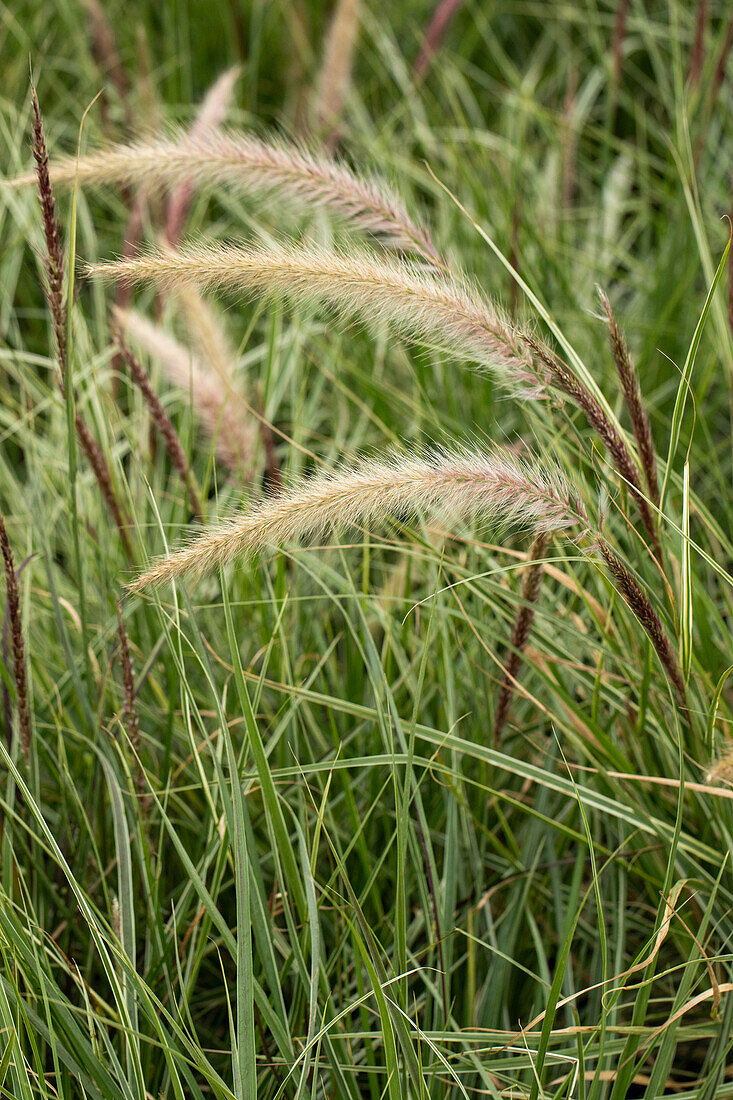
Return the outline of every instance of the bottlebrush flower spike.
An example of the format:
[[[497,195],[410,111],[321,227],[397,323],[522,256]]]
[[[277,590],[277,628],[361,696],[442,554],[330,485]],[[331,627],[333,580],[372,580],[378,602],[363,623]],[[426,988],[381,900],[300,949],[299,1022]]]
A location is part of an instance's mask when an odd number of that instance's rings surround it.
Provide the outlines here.
[[[156,562],[129,587],[134,592],[182,577],[196,578],[266,547],[317,536],[346,526],[375,524],[386,520],[439,513],[454,521],[476,519],[547,532],[575,527],[584,521],[584,510],[557,469],[535,461],[519,461],[500,451],[439,450],[418,458],[396,455],[386,459],[372,459],[333,473],[320,474],[240,515],[205,531],[189,545]]]
[[[152,282],[169,291],[188,286],[227,288],[248,295],[285,298],[294,305],[322,304],[345,316],[356,316],[372,323],[389,323],[405,337],[435,345],[461,358],[492,368],[504,385],[523,396],[542,396],[548,373],[546,365],[530,351],[527,343],[498,308],[465,282],[435,274],[418,265],[354,249],[334,251],[311,246],[272,246],[271,248],[190,246],[178,252],[159,251],[134,259],[89,266],[89,275],[135,282]]]
[[[304,146],[275,139],[265,141],[244,132],[213,130],[191,134],[178,130],[163,136],[111,146],[78,158],[78,180],[80,185],[145,186],[146,190],[173,187],[185,180],[190,187],[223,186],[235,192],[259,198],[275,197],[289,202],[296,210],[326,208],[359,229],[378,236],[394,246],[413,250],[437,266],[444,265],[427,231],[408,214],[401,199],[379,178],[355,174],[346,164]],[[56,186],[72,186],[77,175],[77,158],[64,156],[50,166]],[[34,180],[30,174],[8,182],[11,187],[27,186]]]

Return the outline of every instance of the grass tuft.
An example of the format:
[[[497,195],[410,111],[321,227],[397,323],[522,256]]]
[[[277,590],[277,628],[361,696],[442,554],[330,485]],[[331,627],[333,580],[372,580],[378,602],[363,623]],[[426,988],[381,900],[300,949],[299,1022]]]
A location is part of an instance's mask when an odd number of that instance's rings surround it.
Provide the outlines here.
[[[495,5],[445,2],[384,8],[354,3],[136,5],[17,0],[2,26],[0,245],[0,534],[5,574],[0,887],[0,1085],[5,1096],[105,1100],[464,1100],[471,1095],[530,1100],[727,1100],[733,1039],[733,665],[732,347],[728,233],[733,126],[729,88],[733,20],[722,4]],[[77,251],[98,278],[77,278]],[[28,53],[39,88],[28,97]]]

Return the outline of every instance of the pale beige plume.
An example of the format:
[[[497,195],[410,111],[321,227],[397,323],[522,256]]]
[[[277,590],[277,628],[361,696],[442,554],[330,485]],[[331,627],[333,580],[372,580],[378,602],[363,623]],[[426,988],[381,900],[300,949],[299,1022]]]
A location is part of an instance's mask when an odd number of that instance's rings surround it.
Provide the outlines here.
[[[134,259],[95,265],[87,269],[91,275],[131,282],[152,282],[169,291],[189,285],[230,289],[249,295],[282,297],[297,305],[325,305],[343,315],[359,317],[370,323],[390,323],[405,337],[447,350],[458,357],[485,365],[494,371],[503,383],[519,395],[538,397],[543,393],[548,371],[500,310],[467,284],[432,273],[418,265],[357,250],[331,251],[312,246],[273,246],[268,248],[246,247],[190,247],[175,253],[160,251]]]
[[[410,217],[400,197],[378,178],[356,175],[347,165],[300,145],[277,140],[264,141],[246,133],[211,131],[197,135],[179,131],[163,136],[113,146],[79,157],[78,178],[80,185],[144,185],[146,189],[171,187],[183,179],[196,186],[225,186],[236,192],[262,198],[274,195],[298,210],[323,207],[345,219],[357,228],[381,237],[384,242],[400,248],[411,249],[438,266],[444,265],[426,229]],[[55,186],[73,186],[77,171],[76,157],[63,157],[49,165]],[[13,187],[32,185],[36,177],[30,174],[4,183]]]
[[[440,514],[452,522],[477,519],[526,527],[538,532],[571,528],[582,521],[583,509],[556,468],[511,458],[501,451],[436,451],[421,457],[395,455],[390,458],[366,460],[351,468],[312,477],[293,489],[261,503],[252,511],[206,530],[189,545],[158,561],[129,587],[134,591],[186,576],[194,579],[263,548],[319,535],[348,526],[376,524],[392,518]]]

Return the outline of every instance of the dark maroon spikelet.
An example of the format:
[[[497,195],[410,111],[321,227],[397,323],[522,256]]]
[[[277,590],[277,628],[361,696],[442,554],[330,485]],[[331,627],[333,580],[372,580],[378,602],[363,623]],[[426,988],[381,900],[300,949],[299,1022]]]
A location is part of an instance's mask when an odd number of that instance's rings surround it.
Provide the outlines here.
[[[63,259],[55,210],[55,204],[48,167],[48,159],[41,115],[35,88],[31,87],[31,95],[34,118],[33,125],[33,154],[35,159],[39,193],[47,251],[45,261],[48,277],[47,296],[57,343],[61,375],[62,390],[65,383],[66,369],[66,348],[67,338],[63,286]]]
[[[6,581],[7,607],[9,615],[13,657],[13,667],[17,698],[19,738],[22,751],[27,762],[30,758],[31,740],[31,728],[25,662],[25,652],[20,613],[20,606],[17,581],[13,555],[8,538],[3,516],[0,513],[0,549],[3,558]]]
[[[661,561],[661,549],[654,519],[641,487],[638,468],[624,440],[598,401],[569,367],[564,363],[545,345],[531,336],[522,334],[525,342],[536,354],[548,369],[550,384],[566,396],[584,412],[588,421],[597,432],[612,457],[615,467],[636,500],[643,523],[652,543],[657,558]]]
[[[543,561],[548,541],[547,533],[540,533],[534,540],[529,552],[529,563],[523,575],[521,590],[523,604],[518,610],[511,634],[504,675],[501,686],[494,721],[494,745],[499,746],[515,688],[517,677],[523,660],[522,653],[528,641],[539,595],[544,567]]]
[[[135,785],[141,800],[141,808],[145,811],[149,805],[146,794],[146,781],[140,758],[141,738],[135,698],[134,668],[126,629],[120,603],[117,602],[118,633],[120,641],[120,658],[123,679],[124,701],[123,719],[133,753],[134,759]]]
[[[659,495],[655,453],[649,420],[643,405],[638,376],[629,355],[626,343],[617,323],[607,296],[599,290],[599,296],[608,320],[610,344],[637,443],[640,458],[650,496],[654,504],[659,504]]]
[[[34,118],[33,129],[33,153],[36,163],[39,196],[41,205],[47,252],[46,265],[48,276],[47,296],[56,338],[59,363],[58,385],[63,397],[66,393],[67,365],[67,320],[63,293],[64,266],[52,187],[48,167],[48,159],[41,114],[35,88],[31,87]],[[103,496],[118,529],[127,558],[133,565],[134,557],[127,530],[127,524],[114,492],[111,472],[101,449],[78,410],[75,415],[75,425],[80,444],[94,473]]]
[[[596,545],[608,568],[624,600],[646,632],[683,706],[687,706],[686,689],[676,656],[663,626],[648,597],[634,576],[603,539],[598,537]]]
[[[103,497],[118,530],[124,550],[130,564],[134,564],[134,556],[128,532],[128,523],[123,514],[115,493],[110,470],[98,441],[94,438],[80,413],[75,412],[75,425],[80,444],[92,469]]]
[[[12,628],[11,628],[9,604],[7,600],[2,623],[2,642],[1,649],[3,666],[9,669],[9,660]],[[12,715],[11,700],[7,682],[2,683],[2,703],[3,723],[9,749],[12,741]],[[35,555],[31,554],[26,557],[15,570],[16,586],[22,572]]]
[[[178,435],[152,384],[151,379],[125,341],[122,332],[118,328],[117,337],[123,359],[129,370],[131,377],[140,390],[151,413],[152,419],[163,437],[172,463],[179,474],[184,486],[188,491],[191,507],[197,519],[203,520],[203,509],[195,487],[192,473]]]

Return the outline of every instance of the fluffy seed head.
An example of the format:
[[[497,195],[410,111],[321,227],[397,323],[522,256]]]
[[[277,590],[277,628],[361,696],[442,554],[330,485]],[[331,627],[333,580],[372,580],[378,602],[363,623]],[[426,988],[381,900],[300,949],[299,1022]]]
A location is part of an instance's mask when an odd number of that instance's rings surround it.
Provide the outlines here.
[[[173,187],[183,178],[193,187],[222,185],[239,193],[264,198],[273,194],[296,209],[326,207],[360,229],[378,235],[395,246],[415,250],[433,263],[442,264],[426,230],[409,216],[401,200],[379,179],[355,174],[345,164],[299,145],[276,140],[264,141],[243,132],[223,132],[211,128],[206,132],[173,131],[169,135],[109,147],[79,158],[78,167],[79,184],[143,186],[147,189]],[[76,178],[77,158],[67,157],[55,161],[51,167],[55,184],[71,186]],[[11,182],[11,186],[29,185],[34,177],[25,176]]]
[[[313,246],[256,248],[231,246],[218,248],[192,247],[176,253],[158,252],[136,259],[90,266],[89,274],[132,282],[149,281],[171,291],[186,285],[228,288],[249,295],[282,297],[297,305],[323,304],[346,316],[358,316],[369,322],[389,322],[406,337],[432,344],[457,356],[491,367],[503,383],[522,396],[542,396],[548,368],[533,356],[526,342],[499,310],[466,283],[431,273],[412,263],[379,257],[360,250],[330,251]]]
[[[316,536],[351,525],[369,525],[397,517],[444,514],[452,521],[478,519],[548,531],[569,528],[582,521],[583,509],[558,471],[535,462],[519,461],[501,452],[437,451],[421,457],[394,456],[388,459],[365,460],[353,468],[316,476],[289,491],[264,501],[252,511],[206,531],[186,547],[161,560],[131,585],[132,592],[185,576],[196,578],[241,557],[255,553],[265,547]]]

